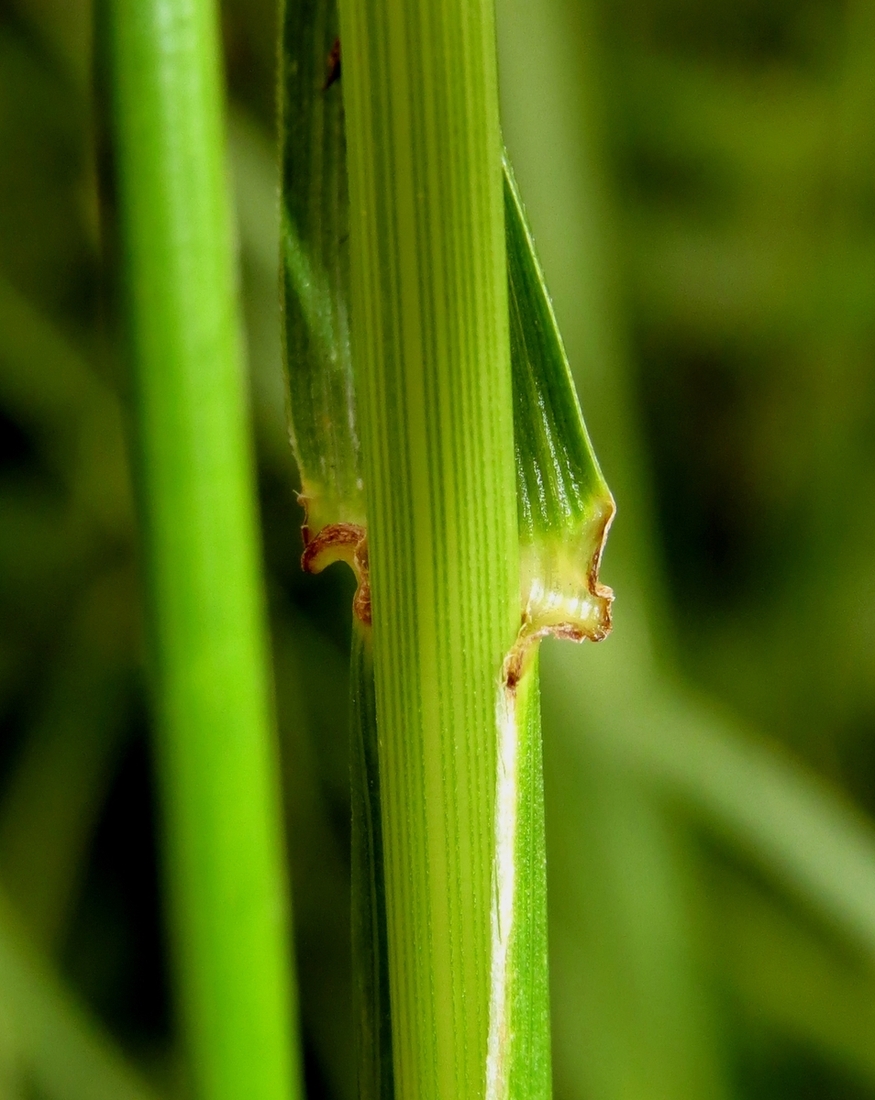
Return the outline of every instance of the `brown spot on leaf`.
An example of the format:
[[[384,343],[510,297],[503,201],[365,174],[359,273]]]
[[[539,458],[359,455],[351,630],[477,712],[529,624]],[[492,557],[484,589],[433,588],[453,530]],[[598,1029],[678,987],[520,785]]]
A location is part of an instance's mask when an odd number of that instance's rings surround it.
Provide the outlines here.
[[[332,85],[340,79],[341,73],[341,56],[340,39],[336,38],[328,55],[326,64],[327,72],[325,82],[322,87],[323,92],[327,91]]]

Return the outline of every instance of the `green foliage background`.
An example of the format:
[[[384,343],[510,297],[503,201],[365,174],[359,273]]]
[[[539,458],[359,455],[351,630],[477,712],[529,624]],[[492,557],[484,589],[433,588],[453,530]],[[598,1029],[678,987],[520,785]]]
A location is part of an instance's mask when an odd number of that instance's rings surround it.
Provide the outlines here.
[[[557,1097],[563,1100],[875,1097],[875,917],[864,927],[875,878],[875,461],[875,164],[872,73],[875,15],[860,0],[698,4],[680,0],[501,0],[498,29],[506,134],[598,453],[620,508],[603,575],[617,590],[615,635],[600,647],[545,653],[545,742]],[[163,1095],[182,1094],[167,984],[145,685],[140,585],[128,446],[128,383],[122,358],[105,88],[92,54],[91,9],[83,0],[3,0],[0,10],[0,863],[0,1097],[121,1095],[100,1058],[73,1074],[52,1012],[93,1017]],[[294,467],[286,438],[277,305],[277,187],[274,148],[275,11],[267,0],[228,0],[223,9],[230,102],[230,176],[235,187],[280,731],[284,756],[308,1093],[342,1100],[353,1095],[348,922],[347,577],[300,575]],[[812,815],[794,818],[796,801],[768,803],[765,776],[803,786]],[[836,851],[860,856],[840,866],[810,824],[827,814]],[[797,870],[826,863],[840,880],[831,893]],[[834,897],[858,898],[856,925]],[[782,863],[768,837],[792,837]],[[759,833],[727,805],[766,822]],[[69,1010],[57,974],[81,1007]]]

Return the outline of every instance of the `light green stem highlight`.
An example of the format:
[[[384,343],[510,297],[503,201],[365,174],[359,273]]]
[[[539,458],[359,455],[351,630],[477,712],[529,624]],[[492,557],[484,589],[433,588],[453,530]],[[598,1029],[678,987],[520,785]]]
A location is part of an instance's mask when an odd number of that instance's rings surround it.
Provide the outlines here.
[[[139,460],[153,630],[157,742],[181,1015],[190,1051],[196,1094],[205,1100],[283,1100],[298,1095],[287,939],[288,894],[283,868],[276,762],[267,681],[252,465],[239,337],[226,188],[217,15],[211,0],[107,0],[125,264],[135,370]]]
[[[488,1100],[547,1100],[551,1094],[545,844],[538,656],[536,649],[520,681],[513,687],[508,687],[499,700],[496,784],[494,892],[492,915],[492,974],[486,1093]]]

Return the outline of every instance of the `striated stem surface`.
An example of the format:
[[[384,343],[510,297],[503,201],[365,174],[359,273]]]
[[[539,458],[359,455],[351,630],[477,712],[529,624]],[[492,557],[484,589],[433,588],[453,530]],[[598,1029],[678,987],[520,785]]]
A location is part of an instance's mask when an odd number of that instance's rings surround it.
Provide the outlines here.
[[[340,3],[349,170],[352,351],[360,416],[369,544],[396,1095],[404,1100],[483,1097],[489,1024],[497,709],[503,662],[519,627],[519,576],[499,130],[492,11],[485,0],[448,0],[406,4],[391,0]]]

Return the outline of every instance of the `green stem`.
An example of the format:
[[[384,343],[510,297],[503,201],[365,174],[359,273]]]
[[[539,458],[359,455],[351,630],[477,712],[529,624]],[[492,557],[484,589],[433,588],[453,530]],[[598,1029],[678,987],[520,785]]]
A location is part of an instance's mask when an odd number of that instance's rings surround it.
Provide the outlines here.
[[[519,575],[500,153],[492,12],[488,1],[403,4],[386,0],[340,4],[349,168],[353,354],[363,451],[373,603],[373,629],[396,1096],[476,1098],[485,1095],[492,950],[490,929],[497,733],[502,663],[519,630]]]
[[[283,1100],[298,1094],[287,941],[288,894],[283,868],[277,773],[269,702],[251,457],[234,281],[225,172],[217,13],[211,0],[106,0],[115,102],[115,125],[130,323],[135,365],[141,489],[148,557],[156,681],[157,743],[181,1010],[198,1095],[209,1100]]]

